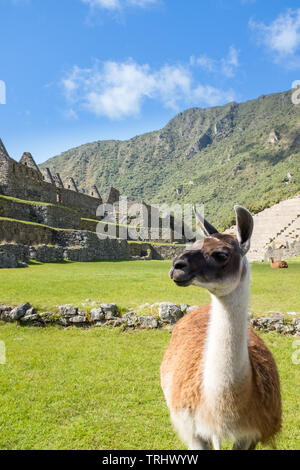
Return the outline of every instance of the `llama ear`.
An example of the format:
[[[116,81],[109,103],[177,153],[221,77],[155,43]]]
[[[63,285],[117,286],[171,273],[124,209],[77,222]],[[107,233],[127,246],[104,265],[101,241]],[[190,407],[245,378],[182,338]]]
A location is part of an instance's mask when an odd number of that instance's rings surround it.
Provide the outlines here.
[[[206,221],[202,215],[197,211],[196,206],[193,207],[195,214],[196,218],[199,222],[202,230],[205,236],[208,237],[211,235],[218,233],[218,230],[213,227],[210,223]]]
[[[250,247],[250,243],[254,225],[253,218],[249,211],[241,206],[237,205],[234,207],[236,214],[237,237],[243,254],[244,255],[249,251]]]

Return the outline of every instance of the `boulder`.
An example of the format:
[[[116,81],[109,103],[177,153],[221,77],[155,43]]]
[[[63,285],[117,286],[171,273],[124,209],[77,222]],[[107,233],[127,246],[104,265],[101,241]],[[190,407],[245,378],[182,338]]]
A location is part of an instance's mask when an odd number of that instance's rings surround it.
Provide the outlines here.
[[[300,318],[294,318],[292,324],[296,332],[296,333],[300,333]]]
[[[92,310],[91,310],[90,314],[91,320],[92,322],[96,322],[101,321],[105,319],[105,314],[102,308],[96,308]]]
[[[67,318],[75,316],[79,315],[78,314],[78,307],[69,305],[62,305],[58,307],[62,317],[66,317]]]
[[[158,313],[159,317],[163,323],[168,323],[173,324],[177,322],[183,315],[183,313],[179,306],[168,302],[162,302],[164,303],[160,303],[158,309]]]
[[[0,320],[7,321],[9,321],[10,320],[9,315],[12,309],[10,306],[2,305],[0,305]]]
[[[9,268],[17,268],[18,266],[18,262],[16,256],[12,253],[1,251],[0,252],[0,268],[8,269]]]
[[[153,329],[158,328],[158,321],[152,316],[141,316],[138,318],[138,322],[142,329]]]
[[[68,318],[68,320],[67,320],[69,324],[84,324],[88,321],[84,313],[83,312],[79,312],[79,315],[76,315]]]
[[[9,316],[10,321],[15,321],[19,320],[23,317],[24,317],[26,313],[31,307],[32,306],[28,303],[24,303],[26,304],[18,305],[20,306],[16,307],[10,311]]]
[[[124,314],[122,318],[124,323],[128,325],[126,326],[133,327],[138,323],[138,317],[136,313],[134,312],[129,312],[125,314]]]
[[[21,317],[19,321],[20,321],[21,324],[39,324],[43,323],[43,321],[40,315],[36,313],[34,308],[29,308],[31,309],[27,310],[25,316]]]
[[[181,303],[180,308],[183,314],[187,313],[187,312],[190,307],[188,304],[182,304]]]
[[[280,332],[284,326],[284,318],[281,316],[276,316],[272,317],[264,317],[256,318],[252,319],[252,324],[259,329],[265,329],[269,331],[273,331],[276,330]]]
[[[107,320],[111,320],[117,317],[120,317],[120,315],[117,308],[117,305],[113,303],[109,303],[111,304],[101,304],[100,306],[103,311],[105,315],[105,319]]]

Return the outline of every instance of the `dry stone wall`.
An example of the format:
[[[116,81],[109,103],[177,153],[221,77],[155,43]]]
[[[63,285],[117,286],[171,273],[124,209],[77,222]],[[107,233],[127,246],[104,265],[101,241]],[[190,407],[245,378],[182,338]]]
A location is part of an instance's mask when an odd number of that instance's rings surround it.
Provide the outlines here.
[[[12,220],[0,219],[0,240],[8,242],[12,242],[27,245],[40,245],[42,244],[51,245],[55,244],[55,238],[56,234],[55,230],[48,227],[43,227],[43,226],[24,223]]]
[[[50,227],[55,227],[67,229],[81,229],[81,220],[77,211],[54,205],[46,205],[30,204],[14,201],[0,197],[0,217],[6,217],[10,218],[13,214],[14,219],[46,225]]]
[[[171,260],[180,255],[184,251],[185,245],[158,244],[153,245],[149,243],[140,243],[130,242],[129,247],[130,253],[133,258],[141,258],[159,260]]]

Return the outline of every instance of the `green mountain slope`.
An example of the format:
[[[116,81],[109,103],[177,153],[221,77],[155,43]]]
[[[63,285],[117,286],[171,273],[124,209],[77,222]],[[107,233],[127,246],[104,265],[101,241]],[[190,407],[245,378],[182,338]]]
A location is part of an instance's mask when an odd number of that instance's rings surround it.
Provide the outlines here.
[[[243,103],[231,103],[224,106],[205,109],[193,108],[180,113],[161,130],[145,134],[126,141],[100,141],[84,145],[70,150],[50,159],[41,166],[60,173],[64,179],[71,175],[82,188],[96,184],[102,194],[112,185],[131,198],[144,200],[148,202],[205,203],[205,214],[214,222],[222,226],[231,224],[233,207],[235,203],[245,204],[255,212],[275,203],[284,198],[300,192],[300,106],[295,106],[291,100],[291,91],[275,94],[262,96],[257,99]]]

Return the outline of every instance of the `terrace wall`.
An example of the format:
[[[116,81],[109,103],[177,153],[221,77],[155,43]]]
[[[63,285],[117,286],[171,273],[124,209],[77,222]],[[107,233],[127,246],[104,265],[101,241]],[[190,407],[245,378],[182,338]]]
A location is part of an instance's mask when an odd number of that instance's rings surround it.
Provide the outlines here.
[[[54,205],[43,205],[23,203],[3,198],[0,197],[0,217],[6,217],[11,218],[13,214],[14,219],[33,222],[34,223],[43,224],[48,226],[69,229],[80,229],[81,221],[78,212],[76,211]]]

